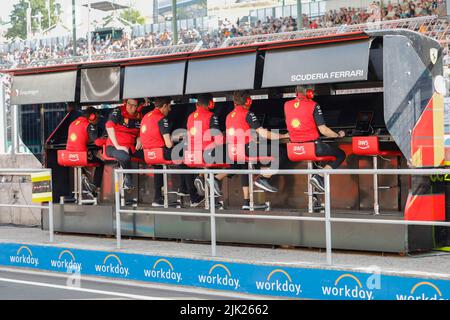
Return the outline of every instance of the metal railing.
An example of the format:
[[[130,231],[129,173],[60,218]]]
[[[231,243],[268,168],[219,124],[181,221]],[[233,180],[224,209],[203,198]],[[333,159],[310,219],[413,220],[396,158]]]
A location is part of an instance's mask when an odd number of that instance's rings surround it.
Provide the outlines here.
[[[49,220],[49,242],[53,244],[54,237],[53,201],[49,201],[47,205],[40,205],[18,204],[0,204],[0,208],[4,207],[9,208],[22,208],[37,209],[41,209],[48,210]],[[39,169],[19,169],[21,168],[6,169],[0,168],[0,176],[28,176],[32,174],[32,173],[36,173],[49,172],[51,178],[52,170],[47,168]]]
[[[189,216],[194,217],[209,217],[211,229],[211,256],[216,256],[216,218],[259,219],[269,220],[302,221],[313,221],[325,223],[326,254],[326,261],[328,265],[332,265],[332,249],[331,224],[338,222],[355,223],[409,225],[438,226],[450,227],[450,222],[380,219],[344,218],[331,217],[330,176],[335,175],[354,175],[352,174],[365,175],[441,175],[450,174],[450,169],[357,169],[315,170],[300,169],[290,170],[252,170],[186,169],[116,169],[114,172],[115,194],[116,234],[116,245],[119,250],[121,246],[121,213],[127,213],[161,215]],[[294,175],[323,174],[325,183],[325,204],[324,217],[292,216],[248,214],[224,214],[216,213],[214,192],[209,193],[210,200],[209,213],[177,211],[147,210],[131,210],[123,209],[121,205],[122,183],[124,174],[149,174],[147,173],[160,174],[205,174],[208,178],[209,190],[214,190],[214,175],[222,173],[231,174],[261,174]]]

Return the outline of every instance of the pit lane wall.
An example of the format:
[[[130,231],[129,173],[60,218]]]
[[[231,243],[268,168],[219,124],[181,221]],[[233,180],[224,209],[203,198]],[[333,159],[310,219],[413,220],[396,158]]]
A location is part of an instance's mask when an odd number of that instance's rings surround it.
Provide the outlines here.
[[[131,280],[181,286],[185,286],[277,297],[309,299],[345,300],[450,300],[450,280],[399,276],[382,274],[379,270],[373,269],[366,272],[318,267],[300,268],[274,264],[259,264],[241,263],[216,259],[203,259],[157,256],[104,251],[95,251],[49,246],[27,245],[12,243],[1,243],[0,248],[0,266],[25,268],[57,272],[68,273],[68,283],[79,274],[125,280]]]
[[[31,204],[32,192],[32,184],[29,175],[21,177],[16,176],[0,175],[0,203],[7,204],[27,205]],[[2,207],[0,210],[0,224],[11,224],[25,226],[41,226],[42,214],[40,209],[20,208],[10,208]],[[6,154],[0,154],[0,168],[25,168],[29,169],[34,168],[42,168],[41,164],[33,154],[22,154],[18,155]]]

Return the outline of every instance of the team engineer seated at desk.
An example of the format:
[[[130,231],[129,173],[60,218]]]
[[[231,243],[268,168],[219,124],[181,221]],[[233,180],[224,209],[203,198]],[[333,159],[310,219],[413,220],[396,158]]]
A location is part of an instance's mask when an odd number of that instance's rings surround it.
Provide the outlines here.
[[[98,130],[97,126],[98,122],[98,110],[93,107],[90,107],[83,111],[83,115],[74,120],[69,127],[66,148],[68,151],[81,152],[88,152],[88,159],[89,163],[95,163],[99,165],[95,170],[93,184],[94,182],[94,188],[88,182],[88,187],[95,197],[99,192],[101,185],[103,173],[104,165],[103,161],[99,158],[94,150],[88,150],[88,145],[94,143],[98,146],[102,145],[98,136]]]
[[[326,125],[320,106],[313,100],[314,96],[314,92],[311,88],[304,86],[296,86],[296,92],[297,96],[296,99],[290,100],[285,103],[284,108],[286,121],[286,125],[290,135],[290,141],[294,143],[315,142],[315,151],[317,156],[332,156],[337,159],[324,165],[324,169],[337,169],[345,159],[346,156],[344,151],[337,147],[320,140],[320,134],[329,138],[341,138],[345,137],[345,132],[341,130],[337,133],[335,132]],[[325,191],[323,177],[318,174],[314,174],[311,178],[310,182],[318,189],[323,192]]]
[[[227,143],[235,144],[241,142],[245,143],[245,156],[256,157],[262,154],[260,145],[255,141],[252,133],[256,133],[256,137],[261,137],[267,140],[272,140],[279,144],[279,140],[289,138],[289,134],[279,134],[266,129],[262,127],[254,113],[250,111],[252,100],[248,91],[235,91],[233,94],[233,100],[235,107],[226,117],[226,135]],[[261,174],[255,181],[256,186],[268,192],[278,192],[278,189],[270,184],[271,174]],[[244,198],[243,210],[250,210],[249,180],[245,175],[241,175],[241,182]],[[284,158],[280,151],[279,155],[265,154],[268,156]],[[260,169],[270,169],[265,164]],[[265,151],[270,154],[271,148],[267,148]],[[284,160],[277,159],[279,162]]]
[[[120,165],[124,169],[131,169],[131,158],[134,157],[142,159],[144,158],[141,142],[139,136],[140,127],[142,115],[140,109],[144,103],[144,99],[127,99],[123,105],[113,110],[110,115],[106,124],[106,128],[108,135],[108,139],[106,143],[106,150],[107,156],[117,159]],[[124,174],[124,190],[133,189],[132,178],[130,174]]]
[[[163,156],[165,160],[182,160],[182,155],[173,154],[174,146],[173,137],[171,135],[171,129],[172,125],[167,117],[171,110],[171,99],[167,97],[155,99],[155,109],[145,115],[142,121],[142,125],[140,131],[140,136],[142,143],[143,149],[151,149],[162,148],[163,152]],[[179,190],[186,188],[190,196],[191,203],[191,207],[198,207],[205,201],[204,196],[199,195],[194,185],[195,176],[191,174],[181,174],[181,184]],[[154,199],[152,203],[152,207],[164,207],[164,202],[161,190],[163,186],[163,174],[154,174]],[[178,168],[183,169],[188,168],[183,164],[179,164]],[[155,164],[155,168],[160,169],[163,167]]]

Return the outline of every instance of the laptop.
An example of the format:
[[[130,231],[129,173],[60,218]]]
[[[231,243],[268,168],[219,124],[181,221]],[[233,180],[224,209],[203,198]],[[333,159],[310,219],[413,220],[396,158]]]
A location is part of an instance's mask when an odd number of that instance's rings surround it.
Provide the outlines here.
[[[374,114],[374,112],[372,111],[362,111],[358,113],[356,122],[355,127],[352,134],[354,136],[362,136],[369,135],[371,131],[371,126]]]

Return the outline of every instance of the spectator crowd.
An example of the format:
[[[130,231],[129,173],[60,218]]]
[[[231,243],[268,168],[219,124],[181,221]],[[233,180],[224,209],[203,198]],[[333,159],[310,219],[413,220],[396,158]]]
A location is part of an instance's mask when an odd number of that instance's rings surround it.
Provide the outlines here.
[[[341,25],[361,24],[363,23],[435,15],[441,15],[444,9],[443,0],[399,0],[398,4],[392,1],[382,2],[383,8],[379,2],[374,2],[366,8],[354,8],[350,7],[327,11],[324,15],[313,18],[303,15],[303,24],[302,29],[309,29],[328,28]],[[296,20],[292,17],[276,18],[268,17],[263,21],[258,20],[254,23],[242,23],[238,20],[234,25],[226,18],[219,23],[219,28],[213,32],[201,31],[194,29],[183,29],[179,31],[178,45],[202,42],[205,48],[216,48],[227,39],[236,37],[286,32],[298,30]],[[161,47],[173,45],[172,33],[168,31],[157,33],[150,33],[142,37],[130,37],[126,35],[116,40],[109,38],[101,39],[97,35],[92,42],[92,53],[103,55],[114,53]],[[73,43],[32,48],[26,47],[22,50],[6,50],[0,53],[0,64],[12,67],[19,65],[28,65],[33,61],[69,58],[73,56]],[[78,39],[76,56],[88,56],[88,45],[86,39]]]

